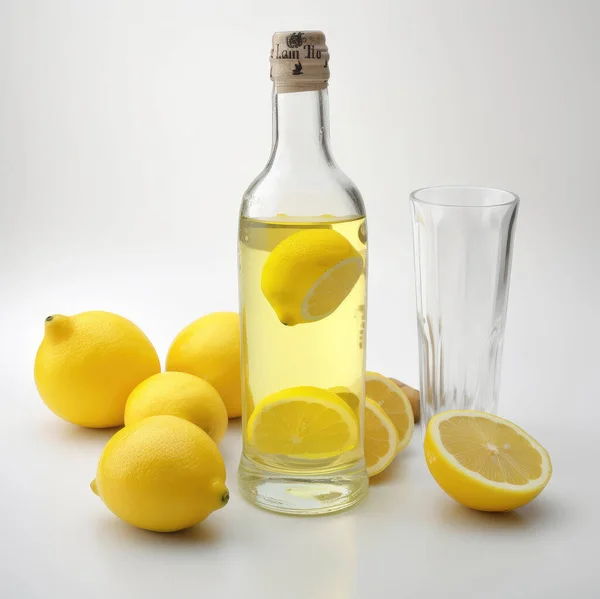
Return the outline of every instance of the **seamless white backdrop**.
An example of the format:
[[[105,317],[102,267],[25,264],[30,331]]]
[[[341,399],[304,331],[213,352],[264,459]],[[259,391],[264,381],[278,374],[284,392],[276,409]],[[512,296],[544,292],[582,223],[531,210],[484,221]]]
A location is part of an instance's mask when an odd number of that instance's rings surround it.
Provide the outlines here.
[[[464,577],[469,576],[475,588],[489,577],[508,580],[471,596],[564,597],[572,580],[579,580],[579,597],[594,597],[600,582],[589,557],[600,530],[594,522],[598,447],[592,440],[598,426],[598,359],[600,276],[599,208],[600,4],[594,0],[411,0],[248,1],[200,2],[192,0],[0,0],[0,236],[2,417],[0,421],[1,511],[3,520],[0,597],[95,596],[102,593],[175,592],[189,597],[205,590],[195,567],[214,565],[202,575],[210,590],[230,575],[227,564],[250,583],[240,586],[228,579],[223,597],[259,592],[260,581],[270,580],[261,597],[282,596],[283,573],[303,577],[290,591],[320,597],[392,596],[393,588],[422,596],[465,594]],[[85,490],[106,435],[76,430],[54,419],[37,397],[30,373],[46,314],[101,309],[122,313],[144,328],[163,358],[172,338],[184,325],[208,311],[237,309],[236,230],[240,195],[267,160],[270,143],[269,43],[273,30],[323,28],[331,51],[332,146],[337,160],[363,193],[368,213],[370,252],[368,367],[418,384],[409,191],[429,184],[493,185],[519,193],[522,201],[517,228],[499,410],[545,442],[554,459],[555,478],[528,519],[485,520],[453,510],[427,477],[416,442],[384,486],[375,487],[364,507],[315,525],[263,514],[238,502],[214,518],[220,523],[235,522],[217,539],[150,540],[117,526]],[[238,431],[233,430],[224,450],[234,486]],[[160,559],[171,573],[183,563],[179,587],[158,576]],[[330,562],[308,556],[330,542]],[[510,571],[526,586],[511,585]],[[566,559],[573,574],[558,571]],[[541,555],[532,570],[523,565]],[[116,576],[124,586],[108,584]]]

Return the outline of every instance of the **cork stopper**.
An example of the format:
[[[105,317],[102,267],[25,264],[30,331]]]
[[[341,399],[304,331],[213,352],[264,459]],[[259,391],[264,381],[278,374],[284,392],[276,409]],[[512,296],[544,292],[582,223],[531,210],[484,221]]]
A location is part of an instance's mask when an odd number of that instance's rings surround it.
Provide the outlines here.
[[[270,59],[271,70],[270,75],[277,93],[285,93],[320,90],[327,87],[329,76],[329,54],[324,33],[319,31],[298,31],[294,32],[278,32],[273,35]]]

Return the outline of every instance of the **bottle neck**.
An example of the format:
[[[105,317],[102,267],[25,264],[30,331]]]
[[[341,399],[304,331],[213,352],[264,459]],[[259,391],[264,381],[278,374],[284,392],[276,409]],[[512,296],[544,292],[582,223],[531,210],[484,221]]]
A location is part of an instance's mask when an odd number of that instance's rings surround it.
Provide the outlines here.
[[[272,164],[276,163],[280,166],[302,165],[304,167],[313,163],[321,163],[325,160],[329,165],[333,165],[333,160],[329,147],[329,118],[328,95],[327,88],[316,91],[296,92],[283,94],[273,93],[273,140],[271,160]]]

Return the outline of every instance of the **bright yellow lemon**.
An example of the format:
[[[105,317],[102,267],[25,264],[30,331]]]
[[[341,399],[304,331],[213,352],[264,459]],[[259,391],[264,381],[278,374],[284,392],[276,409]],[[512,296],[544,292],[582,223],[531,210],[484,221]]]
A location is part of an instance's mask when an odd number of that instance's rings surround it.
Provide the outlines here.
[[[226,473],[224,463],[215,443],[202,429],[186,420],[172,416],[151,416],[121,430],[110,439],[101,456],[97,470],[96,478],[91,484],[92,489],[115,515],[132,525],[144,529],[161,532],[170,532],[190,527],[203,520],[212,512],[224,506],[230,497],[225,484]]]
[[[360,277],[364,265],[362,257],[347,239],[341,234],[331,229],[309,229],[292,234],[279,243],[269,255],[264,265],[261,278],[261,286],[263,293],[282,323],[289,326],[321,320],[335,311],[348,295]]]
[[[215,312],[199,318],[184,328],[175,338],[168,352],[165,370],[187,372],[208,381],[218,392],[224,402],[229,418],[240,417],[242,408],[241,403],[240,342],[240,326],[238,313],[230,312]]]
[[[220,396],[214,387],[204,380],[191,374],[180,372],[164,372],[152,376],[141,383],[133,390],[127,401],[125,409],[125,425],[129,426],[147,417],[158,415],[171,415],[186,419],[200,427],[217,443],[221,441],[227,429],[228,419],[226,408]]]
[[[108,312],[90,311],[71,316],[55,315],[47,317],[45,325],[45,335],[36,355],[34,371],[35,381],[41,397],[46,404],[55,414],[68,421],[85,427],[98,428],[119,426],[123,424],[126,400],[133,389],[146,378],[160,371],[160,363],[156,351],[147,337],[137,326],[125,318]]]
[[[288,455],[315,458],[333,457],[354,448],[359,442],[359,429],[356,417],[345,401],[332,392],[315,387],[306,386],[282,390],[265,398],[257,405],[248,422],[248,441],[263,453]]]
[[[507,511],[523,506],[535,498],[544,488],[550,479],[552,472],[550,457],[545,449],[523,430],[510,422],[494,415],[475,411],[450,411],[435,415],[429,422],[424,443],[427,465],[435,480],[446,493],[463,505],[480,511]]]

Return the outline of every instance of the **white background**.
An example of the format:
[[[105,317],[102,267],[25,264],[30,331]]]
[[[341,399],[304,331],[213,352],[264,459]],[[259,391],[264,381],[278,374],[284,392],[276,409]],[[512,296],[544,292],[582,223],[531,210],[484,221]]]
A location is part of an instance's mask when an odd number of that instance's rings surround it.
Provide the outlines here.
[[[2,411],[0,421],[0,598],[302,597],[336,599],[383,597],[539,598],[598,597],[600,584],[598,569],[598,369],[600,245],[598,240],[600,105],[600,3],[594,0],[455,0],[451,1],[335,0],[202,2],[198,0],[0,0],[0,315]],[[270,143],[270,91],[268,53],[273,30],[323,28],[331,51],[332,146],[337,160],[363,193],[368,212],[370,243],[369,367],[417,384],[418,370],[408,192],[430,184],[471,184],[504,187],[522,196],[516,236],[499,413],[521,424],[551,452],[555,474],[545,493],[528,507],[510,515],[481,515],[456,506],[429,478],[419,446],[420,433],[358,507],[345,514],[310,520],[277,516],[256,510],[238,498],[235,473],[239,451],[239,428],[233,425],[223,446],[233,501],[201,526],[182,534],[158,535],[132,529],[112,516],[87,487],[109,432],[83,430],[59,421],[41,403],[32,380],[33,361],[46,314],[101,309],[122,313],[144,329],[163,357],[173,336],[187,323],[210,310],[237,310],[236,231],[240,195],[267,160]]]

